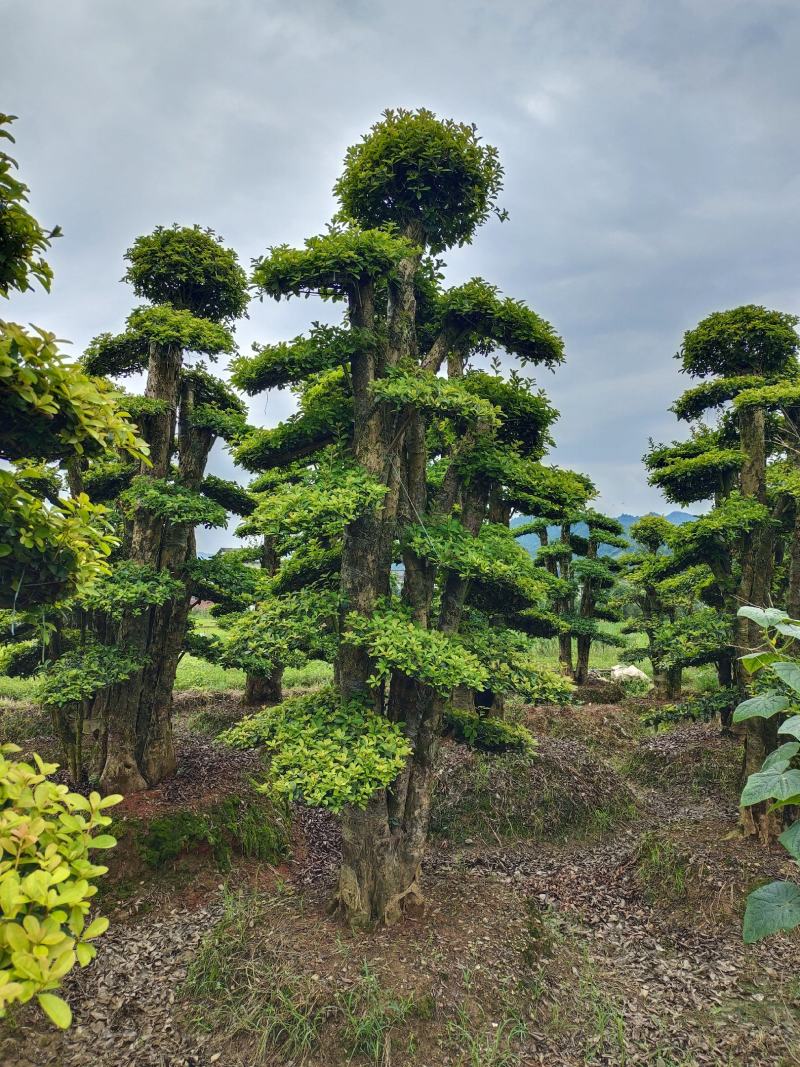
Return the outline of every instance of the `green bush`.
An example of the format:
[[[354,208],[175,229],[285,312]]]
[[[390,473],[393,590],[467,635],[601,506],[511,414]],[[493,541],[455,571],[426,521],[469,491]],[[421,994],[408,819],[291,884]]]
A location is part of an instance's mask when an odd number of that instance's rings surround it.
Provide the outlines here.
[[[105,832],[94,837],[94,831],[109,825],[112,820],[102,812],[123,799],[116,794],[102,798],[95,791],[87,798],[47,779],[58,768],[34,756],[36,767],[9,758],[18,746],[7,744],[0,747],[0,973],[0,1017],[5,1016],[10,1006],[37,998],[41,1007],[57,1026],[64,1028],[71,1024],[70,1006],[53,992],[76,962],[85,967],[97,952],[91,942],[108,928],[108,919],[97,917],[87,926],[85,921],[92,897],[98,890],[90,881],[108,872],[106,867],[91,863],[88,850],[112,848],[117,840]]]
[[[376,790],[388,786],[399,774],[411,752],[411,746],[403,734],[401,725],[371,711],[354,700],[343,705],[334,689],[327,688],[291,699],[245,718],[220,735],[219,740],[236,748],[246,749],[264,746],[271,756],[271,780],[268,787],[287,797],[304,799],[307,804],[324,806],[338,812],[346,804],[364,807]]]
[[[490,716],[482,716],[475,712],[450,706],[445,713],[444,720],[445,728],[457,740],[467,744],[471,747],[491,751],[504,751],[511,750],[532,753],[536,746],[536,740],[527,728],[521,724]]]

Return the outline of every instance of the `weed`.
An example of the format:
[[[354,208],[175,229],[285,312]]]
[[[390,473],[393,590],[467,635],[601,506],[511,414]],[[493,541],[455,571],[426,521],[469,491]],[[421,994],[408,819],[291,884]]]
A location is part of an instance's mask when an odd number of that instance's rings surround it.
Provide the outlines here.
[[[398,996],[383,988],[377,977],[365,960],[360,978],[352,988],[337,995],[336,1002],[344,1017],[343,1042],[350,1060],[357,1055],[364,1055],[377,1065],[390,1059],[391,1039],[394,1028],[404,1022],[414,1011],[414,996]]]
[[[138,851],[150,868],[158,869],[175,860],[182,853],[201,845],[209,847],[220,870],[229,870],[233,850],[252,858],[273,862],[285,854],[288,842],[285,812],[279,811],[274,802],[259,794],[253,793],[245,797],[230,795],[204,812],[180,810],[153,819],[136,836]]]
[[[464,1067],[516,1067],[523,1062],[515,1045],[527,1035],[527,1026],[519,1018],[505,1018],[497,1023],[490,1022],[482,1010],[477,1020],[473,1021],[463,1004],[457,1010],[455,1019],[449,1020],[447,1026],[448,1035],[458,1051],[459,1056],[458,1063]]]
[[[687,877],[688,871],[680,851],[671,841],[661,836],[655,831],[649,831],[640,838],[637,848],[636,857],[638,876],[646,891],[648,898],[655,902],[664,900],[674,902],[684,900],[687,894]]]
[[[189,967],[182,992],[190,1003],[194,1025],[225,1040],[245,1038],[252,1042],[255,1052],[253,1063],[264,1063],[272,1051],[279,1049],[286,1059],[305,1056],[316,1044],[321,1023],[329,1009],[323,1004],[319,986],[308,977],[295,974],[281,957],[280,948],[262,934],[267,909],[264,901],[251,894],[234,894],[225,890],[223,916],[204,939]]]

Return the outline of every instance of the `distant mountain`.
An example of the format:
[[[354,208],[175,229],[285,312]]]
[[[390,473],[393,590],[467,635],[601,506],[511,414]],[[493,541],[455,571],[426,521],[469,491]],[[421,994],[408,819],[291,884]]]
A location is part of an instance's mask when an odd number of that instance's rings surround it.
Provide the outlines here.
[[[682,525],[694,521],[697,516],[681,511],[674,511],[662,516],[673,525]],[[535,554],[540,544],[539,536],[535,534],[528,534],[517,539],[531,554]],[[615,516],[627,532],[630,528],[641,516],[626,514]],[[599,552],[600,556],[616,556],[623,550],[615,547],[607,546],[602,546]],[[589,531],[584,522],[574,525],[574,532],[585,537]],[[550,541],[557,539],[560,535],[560,527],[552,526],[547,528]],[[512,519],[511,524],[512,529],[529,521],[527,517],[520,516]],[[653,515],[658,513],[652,512],[647,514]]]

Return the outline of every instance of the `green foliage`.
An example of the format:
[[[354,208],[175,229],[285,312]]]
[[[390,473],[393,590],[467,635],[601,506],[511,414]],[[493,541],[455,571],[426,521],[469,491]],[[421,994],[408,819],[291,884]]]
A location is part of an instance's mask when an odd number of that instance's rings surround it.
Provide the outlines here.
[[[401,409],[406,407],[466,424],[482,423],[487,430],[498,423],[498,413],[492,405],[464,388],[460,380],[447,380],[427,371],[395,369],[385,376],[374,381],[371,387],[372,396],[391,406]]]
[[[250,527],[266,535],[284,535],[307,531],[330,537],[340,536],[346,524],[360,515],[377,508],[382,504],[388,487],[377,481],[357,464],[332,457],[321,462],[316,470],[301,482],[289,483],[264,496],[259,502],[250,521]]]
[[[285,296],[318,293],[323,297],[339,299],[355,290],[360,282],[385,280],[392,277],[402,259],[416,255],[415,247],[409,242],[391,233],[376,229],[334,228],[325,234],[307,239],[302,251],[285,245],[272,247],[267,256],[255,262],[253,272],[253,284],[266,295],[278,299]]]
[[[475,656],[468,652],[458,640],[438,630],[427,630],[418,625],[402,609],[378,608],[369,618],[352,611],[345,618],[345,630],[342,636],[342,642],[366,649],[373,663],[373,673],[369,680],[370,685],[377,687],[395,671],[416,679],[429,686],[442,696],[448,696],[455,686],[464,685],[474,689],[483,689],[489,676]]]
[[[425,108],[415,111],[389,109],[361,141],[348,149],[343,173],[333,189],[341,202],[343,215],[365,227],[395,226],[402,232],[418,233],[433,252],[469,242],[476,228],[488,219],[492,212],[502,215],[495,206],[504,175],[495,148],[481,144],[474,126],[439,119]]]
[[[227,511],[239,516],[248,516],[255,510],[256,502],[251,493],[237,482],[230,481],[212,474],[205,477],[200,488],[204,496],[220,505]]]
[[[86,582],[108,571],[106,560],[117,540],[112,536],[105,507],[92,504],[84,493],[53,507],[20,488],[17,478],[6,470],[0,470],[0,514],[3,520],[0,526],[0,608],[28,608],[38,604],[47,604],[68,596]]]
[[[796,408],[800,405],[800,384],[795,380],[789,380],[747,389],[738,394],[734,401],[734,410],[741,411],[749,408],[762,407],[771,409]]]
[[[265,390],[298,383],[313,375],[340,367],[348,366],[354,355],[375,343],[375,338],[366,330],[350,329],[314,323],[308,337],[296,337],[293,341],[269,345],[253,345],[254,355],[249,357],[238,357],[231,362],[230,369],[233,383],[249,395],[254,395]]]
[[[411,752],[411,746],[403,735],[401,726],[353,701],[342,705],[334,689],[327,689],[289,700],[245,718],[220,736],[220,740],[236,748],[265,747],[271,758],[269,787],[288,797],[301,798],[309,805],[319,805],[339,812],[346,804],[364,808],[375,791],[386,787],[398,776]]]
[[[149,235],[138,237],[124,256],[129,265],[125,277],[138,296],[143,296],[156,304],[170,304],[179,311],[186,310],[213,322],[222,322],[236,319],[244,313],[249,299],[245,271],[239,266],[236,253],[224,247],[211,229],[174,226],[168,228],[158,227]]]
[[[31,278],[36,280],[49,292],[53,272],[42,255],[50,246],[52,239],[60,235],[58,226],[48,233],[25,208],[28,201],[28,187],[14,176],[16,161],[4,151],[0,151],[0,296],[8,297],[12,290],[23,292],[32,288]],[[0,113],[0,138],[13,143],[15,139],[7,128],[17,117]]]
[[[484,716],[468,710],[449,706],[444,715],[444,725],[458,741],[462,741],[474,748],[490,751],[499,751],[514,750],[527,753],[535,752],[536,740],[527,728],[521,724],[490,716]]]
[[[679,458],[652,469],[647,482],[661,489],[669,501],[684,505],[707,499],[724,490],[730,481],[731,476],[738,474],[744,462],[744,454],[738,449],[726,449],[718,448],[687,458]]]
[[[738,614],[754,621],[764,629],[770,651],[749,656],[744,664],[751,673],[773,675],[778,687],[740,704],[734,715],[734,721],[760,716],[767,718],[797,707],[800,696],[800,664],[794,651],[800,630],[800,625],[778,610],[743,607]],[[744,919],[743,935],[745,942],[752,943],[777,932],[791,930],[800,924],[800,884],[789,881],[775,881],[749,894]],[[772,800],[770,811],[800,805],[800,770],[792,767],[800,751],[800,744],[792,740],[768,755],[760,771],[750,775],[745,785],[740,802],[744,807]],[[795,862],[800,863],[800,819],[779,837]],[[796,714],[778,726],[778,735],[800,738],[800,715]],[[770,699],[770,694],[783,699]]]
[[[239,667],[251,673],[265,676],[279,665],[300,665],[308,657],[332,660],[336,651],[335,628],[338,609],[338,597],[336,592],[307,587],[287,596],[275,596],[258,602],[253,609],[238,616],[229,629],[221,659],[225,665]]]
[[[680,702],[654,706],[641,716],[642,726],[655,729],[661,726],[666,726],[688,722],[709,722],[726,712],[736,703],[737,691],[730,688],[721,688],[709,693],[699,694]]]
[[[182,484],[140,475],[134,478],[120,498],[123,504],[132,510],[139,509],[148,511],[172,524],[202,525],[208,528],[224,526],[227,520],[225,508]]]
[[[713,608],[699,608],[691,613],[677,617],[674,621],[664,620],[650,632],[651,649],[662,669],[667,670],[679,667],[695,666],[716,661],[722,653],[728,652],[732,645],[732,635],[730,619]]]
[[[115,563],[109,574],[104,575],[82,589],[77,598],[77,603],[86,610],[99,612],[111,619],[119,620],[125,613],[140,614],[152,606],[164,604],[169,600],[180,596],[185,592],[183,583],[173,578],[168,572],[146,565],[123,559]]]
[[[67,1004],[53,993],[76,962],[85,967],[95,956],[93,941],[107,929],[108,921],[102,917],[85,924],[92,897],[97,891],[92,881],[107,872],[107,867],[90,862],[90,849],[109,849],[117,843],[111,835],[101,832],[112,820],[102,812],[122,800],[120,796],[101,797],[94,791],[87,799],[48,779],[58,766],[44,763],[35,755],[36,767],[10,758],[18,749],[13,744],[0,746],[0,973],[0,1017],[5,1017],[11,1004],[27,1002],[37,995],[40,1006],[58,1027],[69,1027],[72,1015]]]
[[[497,432],[498,440],[516,446],[527,457],[539,459],[548,444],[552,443],[548,429],[559,416],[542,390],[533,390],[532,384],[512,375],[512,380],[507,380],[500,375],[471,371],[460,382],[462,389],[486,401],[502,412],[502,420]]]
[[[68,652],[55,661],[49,664],[38,678],[36,687],[38,699],[46,706],[59,708],[88,698],[105,688],[127,679],[142,666],[141,660],[127,654],[126,650],[93,642],[77,650]]]
[[[691,422],[701,417],[707,410],[721,407],[744,391],[762,385],[764,379],[758,375],[738,375],[740,376],[718,378],[703,382],[699,385],[685,392],[673,405],[671,409],[679,419]]]
[[[0,404],[4,413],[0,431],[0,458],[13,460],[23,458],[53,460],[117,450],[124,451],[138,460],[146,456],[146,445],[136,437],[135,428],[120,412],[118,403],[109,384],[88,376],[72,363],[68,363],[59,351],[53,334],[35,327],[27,331],[17,324],[0,321]]]
[[[446,291],[440,299],[439,311],[443,326],[456,338],[458,345],[471,352],[489,353],[498,346],[519,358],[524,363],[542,364],[551,367],[563,361],[563,342],[551,325],[520,301],[509,298],[500,299],[498,288],[479,278],[474,278],[461,286]]]
[[[280,811],[262,794],[229,795],[203,812],[180,809],[148,821],[137,842],[140,855],[151,868],[160,869],[172,863],[182,854],[204,846],[209,848],[220,870],[230,870],[232,851],[268,863],[276,863],[285,855],[288,843],[286,812]]]
[[[202,600],[209,600],[243,609],[249,607],[263,592],[265,581],[261,572],[240,559],[237,553],[224,552],[209,558],[196,558],[188,561],[185,570],[192,595]]]
[[[353,415],[353,402],[345,387],[345,380],[341,371],[332,371],[314,378],[305,388],[300,399],[300,412],[274,428],[253,430],[235,447],[234,454],[237,463],[254,472],[273,467],[287,467],[296,461],[312,455],[338,439],[347,439],[352,435]]]
[[[548,576],[533,564],[530,556],[505,525],[493,523],[483,523],[477,536],[473,537],[459,521],[453,518],[443,522],[409,526],[404,541],[416,554],[460,575],[527,598],[534,601],[544,596],[549,586]]]
[[[540,704],[562,704],[570,702],[573,685],[563,674],[544,665],[537,643],[520,630],[507,627],[473,609],[468,609],[458,637],[467,650],[475,656],[487,673],[486,687],[497,693],[512,693],[529,702]],[[512,623],[521,624],[516,616],[512,616]]]
[[[727,311],[713,313],[684,335],[682,346],[676,358],[680,359],[684,371],[694,376],[717,375],[723,377],[750,375],[769,375],[783,372],[794,360],[800,347],[800,340],[795,328],[800,320],[796,316],[753,305],[747,305]]]

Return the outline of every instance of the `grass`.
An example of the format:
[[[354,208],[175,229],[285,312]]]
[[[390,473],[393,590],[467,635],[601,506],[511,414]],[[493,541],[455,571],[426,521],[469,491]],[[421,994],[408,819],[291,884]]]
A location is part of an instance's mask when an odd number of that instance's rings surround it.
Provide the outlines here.
[[[209,848],[220,870],[230,869],[233,852],[273,864],[285,856],[288,845],[287,813],[280,810],[264,794],[252,792],[244,796],[230,795],[202,812],[180,809],[150,820],[140,827],[124,821],[116,830],[132,830],[137,850],[147,865],[154,869],[161,869],[172,864],[183,853],[194,851],[202,845]]]
[[[644,834],[639,840],[636,856],[638,878],[642,884],[649,900],[654,903],[663,902],[673,903],[685,900],[687,893],[687,880],[688,870],[681,853],[675,844],[655,831],[651,831]]]
[[[268,926],[268,906],[263,899],[248,893],[232,893],[225,889],[223,916],[206,936],[190,964],[182,991],[188,1001],[188,1009],[195,1027],[226,1041],[246,1040],[253,1046],[253,1056],[246,1062],[256,1064],[270,1063],[273,1052],[280,1049],[284,1062],[306,1057],[316,1044],[326,1009],[319,986],[310,977],[295,973],[283,957],[279,946],[260,936]]]
[[[365,960],[359,976],[347,988],[334,990],[317,975],[310,975],[308,959],[294,961],[291,942],[280,937],[278,924],[272,924],[270,912],[275,902],[251,892],[232,892],[226,887],[223,892],[223,915],[206,935],[190,963],[182,990],[194,1027],[214,1035],[215,1042],[234,1045],[247,1064],[303,1063],[324,1038],[326,1045],[336,1044],[344,1054],[331,1062],[367,1061],[377,1066],[404,1060],[392,1058],[392,1042],[401,1027],[413,1017],[431,1018],[430,997],[417,1002],[412,994],[400,995],[384,986]],[[406,1051],[413,1045],[413,1034],[402,1033]]]
[[[415,1010],[414,998],[410,995],[399,997],[383,987],[365,960],[360,980],[348,990],[338,994],[336,1002],[343,1015],[344,1021],[342,1040],[348,1055],[348,1061],[359,1055],[367,1057],[372,1063],[379,1065],[390,1060],[392,1034],[395,1028],[405,1022]]]
[[[517,1067],[524,1062],[514,1046],[527,1035],[528,1029],[524,1021],[516,1017],[504,1018],[498,1023],[491,1023],[484,1011],[480,1012],[477,1020],[473,1019],[464,1005],[458,1005],[455,1018],[447,1024],[448,1037],[458,1050],[459,1058],[456,1062],[465,1067]]]

